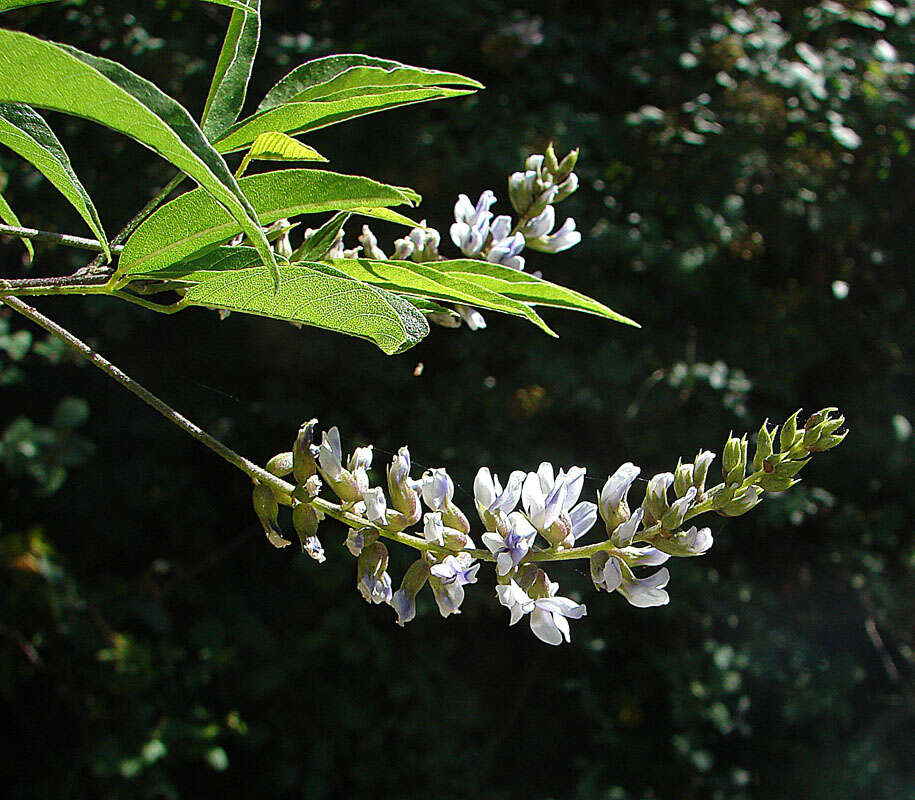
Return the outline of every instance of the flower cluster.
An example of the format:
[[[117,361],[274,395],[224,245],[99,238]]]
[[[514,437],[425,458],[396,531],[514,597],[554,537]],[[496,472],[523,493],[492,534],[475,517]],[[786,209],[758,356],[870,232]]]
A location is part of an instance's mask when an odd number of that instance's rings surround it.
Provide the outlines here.
[[[525,258],[520,254],[527,248],[544,253],[557,253],[572,247],[582,240],[573,218],[567,218],[557,229],[554,205],[569,197],[578,187],[578,176],[573,172],[578,156],[576,149],[558,161],[551,143],[544,154],[533,154],[525,161],[525,169],[510,175],[507,193],[518,218],[505,214],[496,215],[490,210],[498,200],[492,190],[484,190],[474,204],[467,194],[460,194],[454,208],[454,221],[449,230],[451,241],[464,257],[484,261],[518,270],[525,270]],[[420,227],[413,228],[407,236],[396,240],[390,257],[380,246],[377,238],[368,225],[363,225],[357,248],[344,247],[344,231],[341,226],[324,258],[367,258],[375,260],[407,260],[419,263],[446,260],[439,250],[442,239],[440,232],[422,220]],[[427,311],[429,320],[445,327],[459,327],[462,321],[472,330],[486,328],[485,320],[479,310],[456,303],[453,311],[445,306]],[[288,258],[294,254],[288,239],[288,230],[284,228],[276,246],[278,254]],[[304,233],[305,245],[321,231],[309,228]]]
[[[367,603],[391,605],[401,626],[415,618],[417,594],[428,584],[442,617],[460,613],[466,587],[477,583],[481,562],[493,563],[497,601],[508,610],[510,626],[527,616],[534,636],[551,645],[570,641],[569,620],[586,616],[586,605],[559,593],[559,585],[539,566],[550,561],[588,559],[593,583],[598,590],[620,593],[632,606],[643,608],[668,604],[669,571],[664,565],[670,558],[702,556],[714,544],[711,529],[686,523],[704,512],[737,517],[762,501],[764,493],[790,489],[812,454],[834,448],[845,438],[844,419],[829,407],[812,415],[799,427],[797,411],[779,430],[764,422],[756,437],[754,457],[749,461],[747,437],[728,436],[721,458],[722,483],[706,486],[715,454],[704,449],[689,463],[679,462],[675,470],[648,478],[640,505],[630,504],[630,495],[641,469],[627,461],[606,479],[593,502],[581,499],[587,471],[579,465],[557,470],[546,461],[534,471],[513,470],[504,482],[486,466],[479,469],[473,483],[474,508],[483,528],[478,550],[467,515],[455,502],[455,483],[444,468],[429,469],[414,479],[408,447],[401,447],[386,469],[386,486],[371,486],[373,448],[360,446],[344,458],[339,430],[332,426],[315,444],[316,419],[301,426],[292,451],[278,454],[266,466],[278,479],[293,474],[296,483],[287,492],[261,482],[254,487],[254,506],[269,541],[278,548],[289,544],[278,524],[279,503],[292,505],[292,522],[305,552],[320,563],[326,557],[316,531],[325,514],[349,525],[346,547],[357,558],[356,587]],[[388,551],[383,539],[395,541],[419,551],[396,590],[388,569]],[[596,527],[598,516],[605,523],[601,538],[588,545],[579,542]],[[333,503],[319,496],[322,486],[329,487],[339,502]],[[419,525],[416,534],[405,531]]]

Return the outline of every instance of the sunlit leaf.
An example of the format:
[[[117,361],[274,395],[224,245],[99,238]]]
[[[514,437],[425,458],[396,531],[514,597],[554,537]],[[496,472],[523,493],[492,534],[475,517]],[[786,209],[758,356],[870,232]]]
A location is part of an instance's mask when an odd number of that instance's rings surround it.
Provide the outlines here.
[[[237,123],[213,144],[220,153],[227,153],[242,149],[251,144],[260,133],[278,131],[292,135],[301,134],[360,116],[370,114],[405,105],[439,99],[455,97],[471,93],[473,89],[455,89],[432,87],[397,91],[377,95],[369,94],[337,100],[294,102],[261,111]]]
[[[265,263],[273,270],[276,263],[270,245],[256,221],[254,212],[225,163],[184,108],[148,81],[114,62],[93,56],[68,46],[41,40],[24,33],[0,29],[0,101],[18,102],[71,114],[98,122],[133,138],[158,153],[192,178],[234,218],[261,253]]]
[[[186,291],[185,302],[193,305],[241,312],[298,322],[366,339],[373,342],[387,354],[402,352],[420,341],[430,330],[422,313],[402,298],[377,287],[354,280],[328,264],[280,266],[280,287],[275,293],[268,271],[262,267],[214,273]]]
[[[54,0],[0,0],[0,13],[21,7],[42,4],[50,2],[54,2]]]
[[[263,224],[297,215],[415,203],[417,195],[411,190],[385,185],[364,177],[342,175],[320,170],[288,169],[241,178],[239,182],[255,210],[258,219]],[[193,190],[162,206],[140,225],[128,240],[119,260],[118,273],[122,275],[150,272],[180,261],[205,248],[227,241],[242,231],[237,222],[207,194],[201,190]]]
[[[248,0],[247,8],[233,10],[201,119],[201,129],[210,140],[215,139],[236,121],[243,107],[253,64],[258,46],[260,31],[260,0]]]
[[[0,103],[0,143],[8,147],[28,161],[46,177],[69,201],[86,222],[101,244],[106,257],[110,260],[110,253],[105,233],[92,200],[73,170],[69,158],[60,142],[42,117],[27,105],[16,103]]]
[[[639,328],[638,323],[618,313],[601,303],[575,291],[536,277],[529,273],[519,271],[497,264],[471,259],[434,262],[435,268],[443,272],[463,278],[479,286],[486,287],[502,295],[528,304],[550,306],[589,313]]]
[[[323,225],[297,249],[293,253],[290,259],[292,262],[303,261],[319,261],[325,257],[336,241],[342,228],[351,215],[350,212],[339,212]]]
[[[505,296],[462,275],[451,274],[438,270],[438,262],[418,263],[407,261],[360,259],[334,259],[332,263],[339,269],[356,279],[398,292],[436,300],[462,303],[524,317],[550,335],[556,335],[530,306],[511,297]]]
[[[259,106],[258,111],[276,107],[285,103],[319,99],[340,91],[356,87],[439,86],[456,85],[483,89],[482,83],[455,73],[412,67],[395,61],[356,54],[339,54],[309,61],[290,72],[269,91]]]
[[[314,149],[285,134],[275,131],[260,134],[255,140],[245,155],[237,172],[237,176],[243,174],[251,161],[258,160],[287,162],[308,161],[327,162],[328,160]]]

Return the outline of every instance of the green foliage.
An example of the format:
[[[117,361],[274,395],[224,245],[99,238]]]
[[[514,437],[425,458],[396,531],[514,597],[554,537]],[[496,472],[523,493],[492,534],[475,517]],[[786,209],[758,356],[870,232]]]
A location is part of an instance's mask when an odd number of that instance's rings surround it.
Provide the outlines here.
[[[351,278],[342,270],[328,264],[295,264],[280,267],[280,290],[272,291],[268,273],[261,267],[216,272],[188,289],[183,301],[189,304],[219,309],[225,309],[294,321],[360,337],[372,341],[386,354],[400,352],[414,345],[429,332],[428,324],[422,314],[402,298],[389,292]]]
[[[114,62],[87,54],[69,46],[43,41],[23,33],[0,29],[0,46],[5,54],[0,75],[0,99],[68,113],[98,122],[132,137],[170,161],[199,183],[238,223],[258,249],[266,265],[275,268],[275,258],[263,232],[254,219],[254,213],[221,157],[214,151],[186,110],[146,80]],[[59,86],[67,86],[66,94],[59,91]]]
[[[418,198],[415,194],[400,187],[385,185],[364,177],[342,175],[319,170],[287,169],[241,178],[239,183],[249,200],[257,217],[262,224],[297,215],[359,208],[405,204],[414,205]],[[209,247],[229,240],[242,231],[241,226],[215,202],[209,194],[199,189],[184,194],[158,209],[130,237],[119,261],[118,276],[132,276],[151,273],[177,263]]]
[[[262,133],[277,131],[293,135],[298,135],[323,128],[361,116],[420,102],[457,97],[470,93],[474,90],[442,88],[434,87],[387,91],[381,94],[369,94],[360,89],[356,89],[356,96],[301,102],[290,102],[275,108],[268,108],[238,122],[213,143],[219,153],[229,153],[246,148]]]
[[[250,9],[233,11],[201,119],[201,129],[210,140],[215,139],[236,121],[243,107],[260,35],[260,0],[250,0]]]
[[[35,166],[71,203],[85,221],[102,245],[105,256],[110,260],[110,249],[96,209],[88,193],[76,175],[63,147],[44,119],[28,106],[22,104],[0,103],[0,143],[8,147]]]

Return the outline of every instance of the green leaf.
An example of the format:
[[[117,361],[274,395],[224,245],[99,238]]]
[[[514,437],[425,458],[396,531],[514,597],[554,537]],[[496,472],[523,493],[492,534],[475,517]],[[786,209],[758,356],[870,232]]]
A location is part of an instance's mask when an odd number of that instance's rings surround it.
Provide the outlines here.
[[[46,3],[55,1],[53,0],[0,0],[0,13],[17,8]]]
[[[556,336],[555,332],[524,302],[505,296],[462,275],[449,274],[438,269],[438,262],[416,263],[408,261],[358,259],[333,259],[334,266],[356,279],[398,292],[434,300],[462,303],[524,317],[551,336]]]
[[[384,290],[355,280],[326,264],[280,266],[280,287],[274,292],[268,271],[262,267],[215,273],[186,291],[184,301],[191,305],[242,312],[302,323],[363,338],[373,342],[386,354],[402,352],[420,341],[430,330],[423,314],[405,300]]]
[[[483,89],[482,83],[455,73],[413,67],[394,61],[355,54],[340,54],[312,60],[291,71],[272,88],[258,107],[258,112],[287,103],[318,99],[342,90],[355,87],[384,86],[436,86],[459,85]]]
[[[20,7],[53,2],[57,0],[0,0],[0,13]],[[243,10],[247,7],[245,0],[203,0],[209,2]]]
[[[412,228],[423,227],[420,223],[414,220],[388,208],[354,208],[352,213],[384,221],[402,225]]]
[[[201,119],[201,128],[208,139],[213,140],[227,130],[237,119],[243,107],[254,60],[258,47],[260,31],[260,0],[248,0],[245,10],[235,9],[232,14]]]
[[[318,261],[324,258],[334,244],[343,226],[351,215],[350,212],[339,212],[323,225],[296,250],[292,254],[290,261],[294,262],[303,261]]]
[[[412,297],[407,298],[409,302],[423,313],[427,315],[434,314],[442,315],[459,319],[459,315],[454,309],[424,298]]]
[[[397,91],[376,95],[370,94],[338,100],[295,102],[258,112],[232,126],[214,145],[219,152],[226,153],[242,149],[250,145],[261,132],[279,131],[293,135],[300,134],[345,121],[352,118],[410,104],[464,95],[474,91],[469,89],[453,89],[432,87]]]
[[[470,259],[435,262],[436,269],[457,276],[503,295],[528,304],[548,306],[590,313],[624,324],[640,327],[638,323],[614,311],[605,305],[578,292],[538,278],[529,273],[519,271],[497,264]]]
[[[364,177],[342,175],[321,170],[287,169],[242,178],[239,183],[255,210],[258,219],[263,224],[300,214],[317,213],[387,205],[412,204],[416,195],[410,191],[380,183]],[[123,275],[150,272],[180,261],[205,248],[227,241],[240,232],[242,228],[208,194],[198,189],[184,194],[162,206],[145,220],[129,238],[119,259],[118,274]]]
[[[24,33],[0,29],[0,101],[18,102],[71,114],[94,121],[130,136],[159,154],[192,178],[235,219],[261,254],[269,268],[275,271],[276,263],[272,250],[256,220],[254,212],[222,158],[212,147],[187,111],[153,84],[114,62],[93,56],[68,46],[41,40]]]
[[[5,199],[0,193],[0,220],[6,224],[11,226],[22,227],[18,217]],[[28,253],[30,262],[34,260],[34,249],[30,240],[23,238],[21,239]]]
[[[46,177],[69,201],[86,222],[101,244],[106,258],[110,261],[110,252],[104,230],[92,200],[73,170],[69,158],[58,139],[42,117],[27,105],[16,103],[0,103],[0,143],[10,148],[28,161]]]
[[[251,161],[255,160],[278,161],[284,162],[307,161],[327,162],[328,160],[314,149],[285,134],[276,131],[259,134],[245,155],[235,176],[243,174]]]
[[[238,10],[248,10],[249,4],[247,0],[203,0],[203,2],[210,2],[210,3],[223,5]]]

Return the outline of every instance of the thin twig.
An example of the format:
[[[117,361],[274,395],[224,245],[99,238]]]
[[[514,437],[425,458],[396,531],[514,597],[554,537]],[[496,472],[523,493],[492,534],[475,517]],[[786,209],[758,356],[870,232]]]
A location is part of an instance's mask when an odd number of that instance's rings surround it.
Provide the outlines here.
[[[273,489],[277,499],[287,505],[291,504],[295,487],[239,454],[206,432],[106,359],[73,334],[16,297],[0,295],[0,301],[65,343],[82,357],[121,385],[172,423],[250,477],[254,482],[264,484]],[[317,509],[355,529],[368,528],[378,529],[381,536],[422,551],[431,551],[440,555],[449,555],[451,551],[413,535],[379,528],[364,518],[324,499],[316,498],[308,502]],[[491,561],[495,559],[488,551],[473,550],[469,551],[475,558]]]
[[[97,240],[78,236],[22,227],[0,224],[0,235],[22,238],[51,243],[94,251],[99,253],[103,253],[103,245]],[[119,253],[124,249],[120,244],[112,244],[111,253]]]

